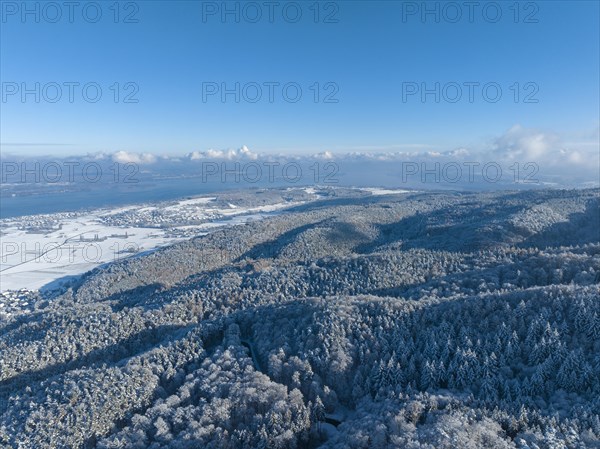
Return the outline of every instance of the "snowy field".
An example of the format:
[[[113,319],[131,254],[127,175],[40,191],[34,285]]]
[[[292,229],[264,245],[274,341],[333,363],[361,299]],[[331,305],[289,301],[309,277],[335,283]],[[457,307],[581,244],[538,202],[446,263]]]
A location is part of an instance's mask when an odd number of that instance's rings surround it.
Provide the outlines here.
[[[396,189],[372,188],[369,187],[365,188],[361,188],[359,189],[370,193],[375,196],[386,195],[391,195],[407,193],[411,192],[413,193],[416,191],[410,191],[406,190]]]
[[[201,197],[162,204],[129,206],[111,210],[102,209],[83,213],[70,213],[21,217],[2,221],[2,238],[0,254],[0,291],[25,289],[32,290],[52,290],[60,287],[64,283],[100,265],[155,249],[185,239],[204,234],[215,228],[243,223],[264,218],[285,208],[302,204],[302,201],[290,201],[251,207],[243,207],[228,203],[219,202],[216,197]]]

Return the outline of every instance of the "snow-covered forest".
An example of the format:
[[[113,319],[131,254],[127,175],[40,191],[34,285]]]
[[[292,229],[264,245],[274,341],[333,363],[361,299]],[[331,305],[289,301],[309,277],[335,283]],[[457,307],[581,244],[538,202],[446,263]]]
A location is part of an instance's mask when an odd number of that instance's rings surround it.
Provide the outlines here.
[[[165,448],[247,448],[576,449],[600,447],[600,190],[541,190],[488,193],[412,193],[376,196],[339,189],[321,200],[296,207],[282,215],[221,230],[170,246],[145,256],[121,261],[93,270],[57,298],[39,298],[33,308],[0,321],[0,448],[154,449]]]

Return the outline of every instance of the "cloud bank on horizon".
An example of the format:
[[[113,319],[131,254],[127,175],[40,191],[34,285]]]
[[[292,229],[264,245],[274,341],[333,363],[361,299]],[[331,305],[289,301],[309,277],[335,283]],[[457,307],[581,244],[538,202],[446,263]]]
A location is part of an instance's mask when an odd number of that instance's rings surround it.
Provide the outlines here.
[[[315,170],[316,164],[336,174],[335,184],[351,186],[369,186],[421,188],[492,189],[555,187],[583,188],[600,186],[600,149],[597,130],[587,136],[587,141],[570,143],[557,134],[516,124],[500,135],[491,138],[480,146],[464,146],[444,151],[431,150],[408,151],[325,151],[309,154],[256,152],[244,145],[237,149],[210,149],[203,151],[195,150],[183,155],[156,154],[149,152],[134,152],[123,150],[57,158],[48,157],[34,158],[7,153],[3,157],[2,184],[11,183],[4,166],[19,162],[28,166],[34,163],[50,163],[54,161],[90,163],[133,165],[138,166],[134,171],[151,178],[200,176],[206,180],[210,174],[216,178],[225,173],[221,179],[224,184],[231,180],[227,173],[253,171],[265,169],[260,164],[284,166],[296,163],[305,176],[294,182],[311,183],[311,178],[305,174]],[[14,172],[12,180],[25,168],[8,167]]]
[[[372,151],[367,148],[361,151],[328,150],[315,153],[254,152],[244,145],[237,149],[210,149],[203,151],[195,150],[183,155],[158,154],[150,152],[140,152],[121,150],[74,155],[74,157],[86,157],[92,159],[102,159],[109,158],[118,163],[131,163],[143,165],[159,163],[166,160],[175,161],[228,160],[257,160],[277,157],[294,159],[311,157],[323,159],[368,158],[384,160],[392,160],[405,157],[476,157],[495,158],[503,161],[518,160],[527,160],[533,162],[543,162],[553,165],[569,164],[587,166],[598,162],[600,157],[600,126],[588,135],[588,141],[572,143],[566,142],[558,134],[533,128],[528,128],[516,124],[501,135],[491,138],[486,144],[471,148],[464,146],[445,151],[426,150],[429,146],[425,144],[410,145],[410,147],[422,147],[423,151],[383,151],[374,146]],[[14,152],[4,151],[4,159],[19,159],[36,158],[32,156],[20,156]],[[68,156],[59,156],[61,160]],[[39,157],[45,159],[52,156]]]

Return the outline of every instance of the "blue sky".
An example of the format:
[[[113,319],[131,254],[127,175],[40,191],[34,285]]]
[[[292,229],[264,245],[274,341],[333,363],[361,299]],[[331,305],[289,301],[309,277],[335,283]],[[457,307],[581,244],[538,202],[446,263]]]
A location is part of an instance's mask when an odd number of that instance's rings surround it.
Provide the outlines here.
[[[476,7],[472,22],[464,3],[428,2],[427,8],[440,10],[439,24],[433,14],[421,17],[421,2],[320,2],[317,24],[314,2],[282,2],[275,7],[272,24],[265,4],[241,2],[239,24],[233,15],[202,15],[222,6],[223,2],[178,1],[120,2],[117,24],[113,2],[100,3],[102,17],[94,24],[95,7],[74,9],[72,24],[67,7],[58,1],[62,17],[54,24],[55,8],[44,3],[28,2],[28,9],[40,8],[39,23],[33,13],[22,17],[21,2],[3,2],[0,75],[2,80],[1,127],[2,151],[27,155],[125,151],[170,154],[247,145],[254,151],[302,153],[327,151],[446,150],[462,147],[483,148],[515,126],[560,136],[562,142],[591,149],[597,144],[599,117],[599,15],[599,2],[519,2],[517,23],[514,2],[496,2],[485,11]],[[203,101],[203,82],[234,88],[236,82],[254,97],[253,83],[262,86],[262,98],[255,103],[212,94]],[[438,81],[449,97],[455,97],[454,83],[461,86],[462,98],[454,103],[428,95],[423,102],[419,94],[402,97],[408,83],[433,89]],[[286,102],[279,86],[296,82],[303,90],[297,103]],[[80,86],[97,82],[103,95],[96,104],[84,100]],[[503,94],[495,104],[485,99],[480,86],[495,82]],[[40,103],[30,94],[21,99],[22,86],[33,89],[40,82]],[[266,82],[277,82],[273,102],[269,102]],[[61,86],[62,96],[55,104],[45,100],[55,97],[54,82]],[[124,103],[122,98],[136,86],[135,103]],[[73,101],[69,103],[66,82],[75,82]],[[469,102],[466,83],[475,82],[473,102]],[[256,13],[255,4],[261,8],[262,18],[256,23],[250,23]],[[462,19],[451,24],[456,11],[453,5],[461,7]],[[322,102],[335,88],[337,103]],[[495,5],[499,5],[502,16],[494,23]],[[292,24],[298,4],[303,17]],[[319,83],[319,102],[314,102],[315,83]],[[129,13],[138,23],[122,23]],[[328,14],[337,23],[322,23]],[[523,102],[528,93],[537,103]],[[114,90],[120,91],[119,102],[114,101]],[[225,2],[233,10],[238,2]]]

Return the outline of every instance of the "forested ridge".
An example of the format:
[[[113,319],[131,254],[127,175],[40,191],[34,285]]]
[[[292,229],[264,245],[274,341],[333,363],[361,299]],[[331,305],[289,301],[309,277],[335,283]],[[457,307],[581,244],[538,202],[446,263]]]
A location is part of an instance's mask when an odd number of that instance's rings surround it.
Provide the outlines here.
[[[139,257],[120,261],[92,271],[58,297],[38,300],[33,311],[0,321],[0,448],[428,448],[491,448],[547,449],[600,447],[600,190],[539,190],[494,193],[422,192],[376,196],[343,189],[327,189],[322,199],[264,220],[222,229]]]

